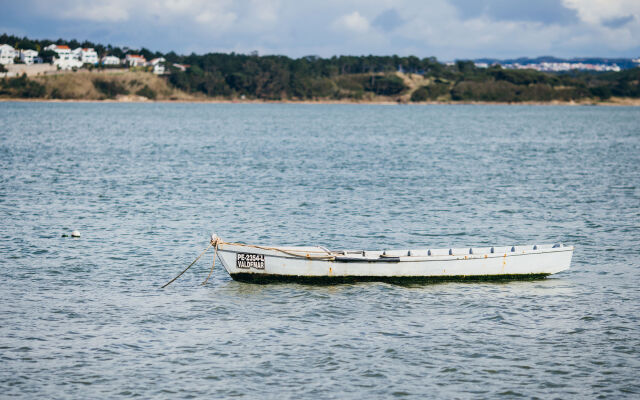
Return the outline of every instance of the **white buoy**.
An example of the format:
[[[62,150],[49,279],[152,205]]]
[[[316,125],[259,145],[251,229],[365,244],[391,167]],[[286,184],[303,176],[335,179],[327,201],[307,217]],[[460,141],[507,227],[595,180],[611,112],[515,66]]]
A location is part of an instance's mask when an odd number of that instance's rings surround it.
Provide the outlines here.
[[[80,237],[80,232],[76,230],[74,230],[73,232],[72,230],[71,237],[78,238]]]

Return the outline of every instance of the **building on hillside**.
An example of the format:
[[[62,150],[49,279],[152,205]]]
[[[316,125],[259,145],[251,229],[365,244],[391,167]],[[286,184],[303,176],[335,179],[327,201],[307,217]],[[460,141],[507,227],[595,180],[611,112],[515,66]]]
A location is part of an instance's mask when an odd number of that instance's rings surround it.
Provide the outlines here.
[[[165,66],[166,60],[165,58],[161,57],[159,58],[155,58],[150,61],[150,63],[153,68],[153,73],[156,74],[164,74],[166,70]]]
[[[544,72],[561,72],[575,70],[581,70],[602,72],[609,71],[619,72],[622,69],[616,64],[596,64],[577,62],[542,62],[540,63],[534,63],[522,64],[516,63],[503,65],[505,68],[516,69],[531,69]]]
[[[74,58],[72,53],[69,47],[65,45],[60,45],[52,44],[44,48],[45,50],[52,51],[56,53],[56,55],[53,60],[53,64],[64,70],[67,69],[78,68],[82,67],[82,63],[78,60]]]
[[[60,45],[52,44],[50,45],[45,47],[45,50],[50,51],[52,51],[56,53],[55,59],[57,59],[61,61],[71,61],[72,59],[71,51],[69,47],[65,45]]]
[[[96,51],[92,48],[77,48],[72,51],[72,53],[75,59],[79,61],[83,64],[91,64],[96,65],[98,62],[98,56]]]
[[[11,46],[6,44],[2,44],[1,46],[0,44],[0,64],[6,65],[8,64],[12,64],[14,63],[14,59],[17,55],[17,53],[15,49]]]
[[[184,64],[180,64],[174,63],[173,66],[174,67],[178,69],[182,72],[185,72],[189,67],[189,65]]]
[[[147,62],[145,58],[141,55],[127,54],[125,60],[126,63],[131,67],[135,67],[146,66]]]
[[[120,58],[110,55],[106,55],[101,58],[100,63],[103,65],[119,65],[122,63]]]
[[[20,50],[20,60],[25,64],[29,65],[41,61],[38,57],[38,52],[34,50],[28,49],[26,50]]]

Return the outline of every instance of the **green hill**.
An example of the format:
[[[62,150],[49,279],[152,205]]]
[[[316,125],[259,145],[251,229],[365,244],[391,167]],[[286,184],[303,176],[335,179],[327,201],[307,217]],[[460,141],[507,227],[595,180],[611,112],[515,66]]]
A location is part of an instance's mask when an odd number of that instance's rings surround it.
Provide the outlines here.
[[[178,55],[173,52],[163,54],[145,49],[126,51],[150,57],[165,57],[169,74],[159,77],[145,72],[131,72],[114,74],[103,71],[67,73],[42,77],[3,78],[0,82],[0,97],[9,98],[80,99],[94,100],[132,98],[159,100],[221,99],[228,100],[309,101],[480,102],[520,103],[525,102],[575,102],[582,103],[607,102],[636,102],[640,97],[640,68],[602,73],[572,71],[568,73],[548,73],[531,70],[504,69],[499,66],[478,69],[472,61],[458,61],[451,65],[441,63],[432,57],[427,58],[390,56],[344,56],[325,58],[311,56],[298,58],[236,54],[211,53],[202,55]],[[40,48],[52,42],[48,40],[33,40],[0,34],[0,42],[23,48]],[[122,56],[126,53],[123,49],[89,42],[65,41],[60,39],[54,43],[96,48],[100,55],[111,54]],[[174,64],[187,65],[186,70],[182,70]]]

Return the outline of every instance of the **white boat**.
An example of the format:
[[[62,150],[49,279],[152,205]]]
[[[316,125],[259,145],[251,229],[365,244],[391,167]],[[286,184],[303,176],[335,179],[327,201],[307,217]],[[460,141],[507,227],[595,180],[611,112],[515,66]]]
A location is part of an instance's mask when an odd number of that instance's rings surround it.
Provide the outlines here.
[[[256,282],[279,281],[299,281],[342,282],[347,281],[454,280],[527,279],[540,278],[569,269],[574,247],[559,244],[519,246],[434,249],[388,250],[380,251],[346,250],[332,251],[320,246],[306,247],[277,247],[224,242],[212,234],[211,245],[216,247],[218,256],[227,272],[235,280]]]

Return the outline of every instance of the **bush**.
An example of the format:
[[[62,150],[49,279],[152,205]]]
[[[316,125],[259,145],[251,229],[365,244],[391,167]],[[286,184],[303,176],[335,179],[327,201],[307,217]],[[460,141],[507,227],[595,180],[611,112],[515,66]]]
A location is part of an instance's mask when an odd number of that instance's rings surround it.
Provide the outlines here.
[[[198,90],[204,93],[209,96],[227,96],[231,95],[232,91],[228,84],[224,78],[218,71],[212,73],[210,72],[205,73],[197,87]]]
[[[409,99],[413,102],[422,102],[427,100],[429,94],[427,89],[424,86],[417,89],[411,94],[411,98]]]
[[[492,81],[476,82],[464,81],[457,84],[451,91],[452,99],[456,101],[472,101],[505,102],[540,101],[543,102],[554,100],[562,100],[566,101],[579,99],[589,97],[589,93],[585,89],[579,88],[571,88],[560,90],[554,89],[551,85],[542,83],[527,85],[516,85],[512,83],[503,81]]]
[[[620,97],[629,97],[636,98],[640,97],[640,84],[636,81],[637,82],[623,80],[616,83],[611,89],[612,95]]]
[[[372,76],[368,78],[364,82],[364,90],[372,92],[378,95],[385,95],[387,96],[399,94],[405,90],[406,88],[402,79],[394,75],[387,75],[383,76]]]
[[[0,95],[6,95],[11,97],[26,98],[40,98],[45,97],[46,89],[42,84],[28,79],[25,73],[22,76],[8,79],[4,79],[0,85]]]
[[[291,93],[293,97],[297,97],[303,99],[310,98],[312,90],[312,80],[309,78],[298,78],[292,80],[291,89]]]
[[[311,91],[310,96],[316,98],[324,98],[329,97],[333,95],[335,91],[335,87],[333,83],[330,79],[317,79],[312,81],[311,86]]]
[[[156,97],[156,93],[147,85],[146,85],[135,93],[137,94],[135,95],[146,97],[146,98],[154,100]]]
[[[112,81],[101,79],[95,79],[93,82],[94,87],[108,98],[114,98],[119,95],[129,94],[129,92],[123,85],[116,81]]]
[[[557,92],[551,85],[547,84],[543,84],[539,83],[526,86],[518,86],[516,90],[516,101],[533,101],[544,102],[553,100],[557,96]]]
[[[43,62],[46,63],[52,63],[54,58],[57,56],[57,52],[50,50],[43,50],[39,52],[39,57],[42,58]]]
[[[26,98],[41,98],[45,96],[46,90],[44,86],[38,83],[33,81],[29,81],[29,82],[19,93],[20,96]]]
[[[452,101],[487,101],[510,102],[517,101],[516,89],[516,85],[511,83],[502,81],[496,82],[472,82],[464,81],[455,85],[451,92]]]
[[[339,88],[346,90],[358,92],[364,91],[363,82],[362,84],[362,79],[358,79],[354,77],[348,76],[343,76],[338,78],[336,82]]]
[[[427,85],[427,89],[429,94],[429,98],[434,100],[441,96],[448,94],[450,89],[449,90],[450,86],[448,83],[439,83],[437,82],[428,86]]]
[[[540,83],[559,84],[560,80],[555,76],[545,73],[529,69],[521,70],[499,69],[491,69],[486,71],[494,77],[496,81],[506,81],[518,85],[526,85],[536,83]]]
[[[611,90],[609,87],[605,86],[598,86],[600,87],[595,87],[590,89],[590,92],[593,97],[597,97],[604,100],[610,98],[612,94]]]
[[[50,97],[53,99],[63,99],[66,97],[62,95],[62,94],[58,88],[54,88],[50,94]]]
[[[449,90],[449,84],[436,82],[430,85],[421,87],[412,93],[411,101],[417,102],[431,100],[437,100],[441,96],[448,94]]]
[[[175,87],[181,90],[188,91],[194,91],[191,85],[191,81],[189,75],[185,72],[177,71],[173,71],[169,76],[169,82]]]
[[[564,101],[571,101],[583,99],[591,97],[591,93],[588,89],[579,87],[572,88],[566,88],[559,90],[555,91],[555,98]]]

